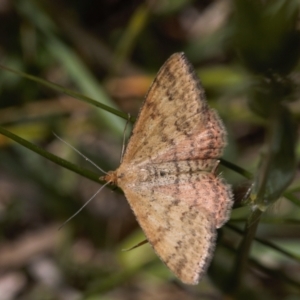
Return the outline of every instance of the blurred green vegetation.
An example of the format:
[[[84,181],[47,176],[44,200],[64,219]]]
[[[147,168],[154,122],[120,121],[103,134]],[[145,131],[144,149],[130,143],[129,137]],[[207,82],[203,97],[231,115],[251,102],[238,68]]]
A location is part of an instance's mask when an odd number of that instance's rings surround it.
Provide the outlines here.
[[[5,0],[0,3],[1,65],[39,77],[41,82],[36,82],[2,69],[0,73],[0,277],[0,299],[222,299],[226,296],[233,299],[298,299],[300,295],[300,251],[299,242],[300,208],[300,185],[297,165],[300,149],[298,141],[300,108],[299,101],[299,1],[267,0],[164,1],[110,0],[95,1]],[[206,92],[209,104],[218,111],[228,130],[228,145],[224,154],[221,172],[234,189],[235,205],[231,219],[220,231],[216,252],[207,275],[196,287],[185,286],[176,280],[147,244],[131,251],[120,251],[129,248],[145,239],[122,193],[117,189],[105,189],[77,216],[58,231],[58,227],[84,204],[100,187],[98,180],[101,173],[53,135],[57,134],[105,170],[113,170],[119,165],[123,132],[128,112],[135,116],[158,69],[171,54],[183,50],[198,72]],[[44,80],[63,86],[65,90],[43,85]]]

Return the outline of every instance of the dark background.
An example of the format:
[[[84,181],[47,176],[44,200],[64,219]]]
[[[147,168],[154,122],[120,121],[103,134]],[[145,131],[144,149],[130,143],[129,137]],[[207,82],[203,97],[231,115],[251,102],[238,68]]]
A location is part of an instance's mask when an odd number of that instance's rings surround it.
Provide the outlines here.
[[[136,115],[149,86],[160,67],[173,52],[184,51],[196,70],[206,91],[209,105],[216,109],[226,125],[229,141],[223,158],[235,166],[221,166],[219,171],[234,188],[235,206],[230,223],[221,229],[215,255],[207,276],[195,287],[181,285],[155,255],[148,244],[127,252],[122,251],[142,241],[144,237],[122,193],[116,189],[105,189],[78,215],[58,231],[59,226],[74,213],[99,189],[100,185],[90,180],[84,171],[79,175],[51,162],[0,134],[0,300],[24,299],[222,299],[226,294],[239,299],[297,299],[300,293],[299,198],[300,185],[296,170],[300,147],[296,142],[300,109],[298,98],[299,67],[298,62],[299,45],[298,20],[299,1],[232,1],[228,0],[210,1],[139,1],[103,0],[99,1],[1,0],[0,5],[0,52],[1,64],[53,82],[83,94],[127,114]],[[125,120],[106,111],[1,69],[0,74],[0,126],[52,153],[100,176],[103,174],[54,136],[53,131],[105,170],[113,170],[119,165]],[[252,240],[251,262],[244,272],[239,284],[229,280],[236,274],[233,266],[241,254],[237,249],[243,236],[237,230],[251,227],[252,223],[245,225],[246,219],[258,207],[264,211],[256,235],[261,241]],[[236,165],[253,174],[252,180],[244,171],[236,172]]]

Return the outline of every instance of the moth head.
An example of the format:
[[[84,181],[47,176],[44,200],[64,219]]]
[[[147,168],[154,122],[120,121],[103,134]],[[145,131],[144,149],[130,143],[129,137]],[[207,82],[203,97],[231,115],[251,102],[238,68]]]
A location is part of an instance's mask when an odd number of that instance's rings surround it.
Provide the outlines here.
[[[105,175],[100,177],[99,179],[103,181],[105,181],[111,184],[116,185],[117,185],[117,178],[118,180],[117,172],[115,171],[110,171]]]

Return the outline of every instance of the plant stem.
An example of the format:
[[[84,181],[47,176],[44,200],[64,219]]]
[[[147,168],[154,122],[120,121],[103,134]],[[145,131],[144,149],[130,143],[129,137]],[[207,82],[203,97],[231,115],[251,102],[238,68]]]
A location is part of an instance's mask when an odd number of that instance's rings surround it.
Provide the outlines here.
[[[262,213],[259,209],[254,209],[251,213],[246,223],[244,232],[244,236],[238,248],[237,255],[237,259],[235,260],[235,264],[233,269],[232,276],[230,276],[230,280],[227,291],[228,295],[234,296],[238,291],[246,268],[248,263],[248,258],[250,253],[251,247],[252,242],[255,236],[256,232]]]

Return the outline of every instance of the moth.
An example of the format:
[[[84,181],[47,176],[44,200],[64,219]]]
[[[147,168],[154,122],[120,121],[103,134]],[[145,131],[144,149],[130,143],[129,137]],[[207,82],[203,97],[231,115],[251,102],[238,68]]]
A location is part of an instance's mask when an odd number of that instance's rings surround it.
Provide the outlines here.
[[[207,105],[204,90],[191,65],[183,53],[174,53],[164,64],[159,71],[146,96],[133,130],[121,163],[118,169],[100,178],[122,189],[139,223],[155,252],[166,265],[184,284],[197,284],[205,273],[213,255],[218,229],[228,220],[233,202],[231,188],[221,177],[216,174],[216,169],[226,143],[226,132],[222,122],[216,112]]]

